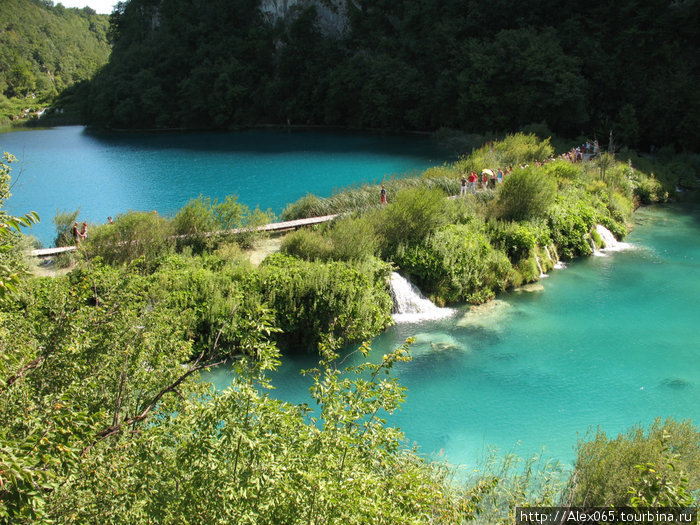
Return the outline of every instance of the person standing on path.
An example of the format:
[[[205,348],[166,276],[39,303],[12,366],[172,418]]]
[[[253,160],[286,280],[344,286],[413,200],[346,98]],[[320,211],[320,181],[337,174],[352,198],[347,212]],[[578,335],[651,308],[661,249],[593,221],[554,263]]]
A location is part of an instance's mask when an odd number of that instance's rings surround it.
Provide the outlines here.
[[[470,192],[474,194],[476,193],[476,183],[478,179],[477,174],[473,171],[471,171],[468,179]]]
[[[384,185],[381,186],[380,197],[380,203],[383,204],[387,204],[387,193]]]
[[[80,231],[79,225],[78,222],[75,222],[71,229],[71,234],[73,238],[74,242],[76,246],[79,244],[82,237]]]
[[[83,221],[82,226],[80,233],[80,237],[84,240],[86,240],[88,236],[88,232],[87,223]]]
[[[460,197],[466,195],[467,191],[467,179],[465,174],[463,173],[461,177]]]

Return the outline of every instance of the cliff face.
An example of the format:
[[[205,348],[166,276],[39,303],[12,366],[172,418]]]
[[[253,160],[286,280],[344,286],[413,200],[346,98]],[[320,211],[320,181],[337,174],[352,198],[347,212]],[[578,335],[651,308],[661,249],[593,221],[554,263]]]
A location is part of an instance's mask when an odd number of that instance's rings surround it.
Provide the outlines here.
[[[260,9],[267,19],[272,22],[281,19],[288,21],[294,18],[296,12],[308,7],[315,7],[317,15],[320,31],[326,36],[336,37],[344,35],[349,29],[348,21],[345,4],[344,0],[261,0],[260,5]]]

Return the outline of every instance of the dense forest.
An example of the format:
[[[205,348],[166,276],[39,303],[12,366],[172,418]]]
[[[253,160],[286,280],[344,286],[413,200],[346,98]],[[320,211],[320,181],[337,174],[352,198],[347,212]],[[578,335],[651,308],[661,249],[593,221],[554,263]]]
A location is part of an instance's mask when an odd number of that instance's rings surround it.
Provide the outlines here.
[[[92,77],[98,69],[107,62],[110,50],[108,39],[109,22],[107,15],[98,15],[91,8],[69,9],[59,4],[54,6],[52,0],[1,0],[0,5],[0,122],[33,116],[35,112],[48,106],[66,89]]]
[[[696,32],[700,22],[700,1],[630,0],[600,4],[564,1],[550,2],[397,0],[312,1],[279,2],[246,0],[194,2],[187,0],[134,0],[120,4],[110,19],[114,48],[110,62],[93,81],[87,113],[89,122],[119,128],[227,128],[256,124],[326,125],[399,130],[434,130],[444,126],[469,132],[514,131],[532,124],[544,125],[561,136],[607,139],[611,130],[619,144],[646,149],[670,144],[693,151],[700,142],[696,123],[700,120],[699,69]]]

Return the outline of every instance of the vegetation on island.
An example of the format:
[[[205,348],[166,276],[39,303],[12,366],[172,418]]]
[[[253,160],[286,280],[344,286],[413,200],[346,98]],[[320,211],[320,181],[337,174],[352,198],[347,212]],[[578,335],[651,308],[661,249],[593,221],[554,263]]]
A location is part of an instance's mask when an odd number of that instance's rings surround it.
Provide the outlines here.
[[[559,135],[572,138],[582,133],[606,142],[612,130],[618,144],[644,149],[672,144],[678,149],[693,150],[699,145],[700,96],[697,87],[700,54],[696,36],[700,5],[694,1],[677,2],[625,0],[597,5],[575,2],[483,2],[407,0],[384,2],[373,0],[301,0],[286,2],[237,1],[199,3],[186,0],[132,0],[120,4],[110,18],[114,47],[109,63],[94,77],[87,102],[89,123],[120,128],[229,128],[258,124],[343,126],[353,128],[433,131],[445,127],[471,132],[513,132],[531,124],[543,124]]]
[[[0,123],[15,120],[23,121],[34,118],[58,99],[62,112],[76,112],[86,86],[81,84],[89,79],[107,62],[110,51],[110,44],[108,40],[109,20],[107,15],[99,15],[89,8],[78,9],[65,7],[59,3],[54,6],[52,0],[3,0],[0,9]],[[53,117],[53,123],[58,121],[62,114],[58,111]],[[73,116],[74,121],[81,119],[79,114]]]
[[[538,279],[537,260],[551,266],[545,247],[565,258],[588,254],[597,222],[622,237],[635,204],[667,199],[663,182],[627,163],[606,156],[580,164],[558,159],[537,165],[553,153],[550,143],[522,133],[488,145],[453,163],[427,170],[421,177],[386,180],[389,204],[379,204],[378,186],[355,188],[326,200],[308,197],[288,208],[286,215],[328,206],[344,214],[333,223],[286,235],[281,252],[254,268],[242,250],[254,240],[252,231],[212,233],[223,228],[244,228],[271,218],[264,211],[247,209],[232,197],[220,203],[200,196],[169,219],[150,213],[130,212],[114,218],[114,223],[91,227],[89,239],[80,241],[77,264],[67,276],[18,280],[0,298],[0,523],[367,523],[512,523],[516,505],[575,505],[685,506],[697,501],[700,484],[700,433],[690,422],[660,421],[612,439],[600,432],[581,441],[573,473],[552,464],[506,458],[490,463],[464,480],[446,464],[422,458],[385,419],[404,400],[404,390],[390,372],[410,357],[410,341],[385,356],[370,356],[370,345],[348,346],[353,341],[367,341],[391,321],[387,276],[393,268],[411,274],[439,301],[483,301],[507,287]],[[309,372],[315,406],[296,406],[273,399],[269,375],[284,359],[279,349],[318,349],[319,366]],[[495,188],[451,200],[464,170],[512,163],[517,167]],[[21,268],[20,241],[16,219],[0,215],[3,262],[13,270]],[[200,371],[226,364],[235,368],[232,387],[218,393],[200,378]],[[346,369],[341,356],[351,351],[362,353],[371,362]],[[9,197],[9,163],[3,164],[2,197]]]

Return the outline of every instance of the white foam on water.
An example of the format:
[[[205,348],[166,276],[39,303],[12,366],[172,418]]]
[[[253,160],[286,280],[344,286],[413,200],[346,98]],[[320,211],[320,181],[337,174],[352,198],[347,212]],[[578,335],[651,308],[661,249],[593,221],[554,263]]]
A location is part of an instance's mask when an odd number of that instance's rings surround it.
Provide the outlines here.
[[[600,251],[607,252],[612,252],[625,250],[633,248],[634,244],[617,241],[613,234],[606,228],[601,224],[596,225],[596,230],[602,239],[605,243],[605,247]]]
[[[394,305],[394,311],[391,315],[395,323],[410,323],[428,320],[436,320],[446,318],[452,316],[456,310],[449,308],[441,308],[432,303],[429,299],[425,298],[418,288],[409,281],[396,272],[392,272],[390,279],[390,289]]]

